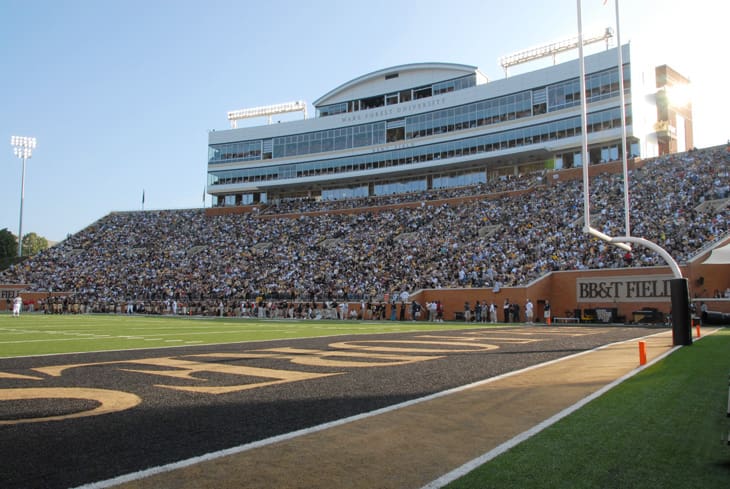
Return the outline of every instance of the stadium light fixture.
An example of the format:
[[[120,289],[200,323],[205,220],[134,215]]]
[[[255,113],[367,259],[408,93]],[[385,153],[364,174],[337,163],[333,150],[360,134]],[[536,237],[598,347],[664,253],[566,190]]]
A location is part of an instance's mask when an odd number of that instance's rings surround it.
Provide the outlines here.
[[[26,167],[26,160],[32,156],[32,152],[35,148],[37,143],[35,137],[13,136],[11,138],[11,144],[14,149],[14,153],[22,162],[21,193],[19,220],[18,245],[18,257],[22,257],[22,227],[23,215],[25,171]]]
[[[250,108],[231,111],[227,113],[228,120],[231,121],[232,128],[237,128],[237,120],[266,116],[268,116],[268,123],[271,124],[271,116],[277,114],[300,111],[304,113],[305,120],[307,116],[307,104],[303,101],[295,101],[286,103]]]
[[[529,49],[508,55],[499,58],[499,62],[503,69],[506,77],[508,76],[508,70],[510,67],[526,63],[535,60],[547,57],[552,57],[555,65],[557,55],[564,52],[576,49],[581,41],[582,33],[581,36],[559,41]],[[604,41],[608,44],[609,39],[613,37],[613,31],[609,26],[601,32],[595,33],[590,36],[582,38],[582,45],[586,45]]]

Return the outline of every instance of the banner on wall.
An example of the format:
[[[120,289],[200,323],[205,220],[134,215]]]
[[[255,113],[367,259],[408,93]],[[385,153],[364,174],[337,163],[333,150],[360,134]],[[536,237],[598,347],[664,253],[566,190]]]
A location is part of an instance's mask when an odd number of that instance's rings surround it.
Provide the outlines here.
[[[641,302],[671,302],[670,280],[674,277],[670,275],[662,275],[650,276],[645,275],[641,276],[631,276],[599,278],[580,278],[576,280],[577,303],[583,303],[587,302],[594,303]]]
[[[0,284],[0,299],[13,299],[19,294],[26,289],[26,285],[6,284]]]

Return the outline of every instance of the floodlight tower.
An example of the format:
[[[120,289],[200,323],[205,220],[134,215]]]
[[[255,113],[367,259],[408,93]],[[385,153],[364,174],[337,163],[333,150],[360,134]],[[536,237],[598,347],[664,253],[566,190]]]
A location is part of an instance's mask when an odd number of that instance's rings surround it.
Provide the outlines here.
[[[16,136],[11,136],[11,145],[13,146],[15,155],[22,160],[21,194],[19,222],[18,243],[18,257],[22,257],[22,228],[23,214],[24,192],[24,185],[26,164],[26,160],[31,158],[33,149],[36,147],[36,138],[32,137]]]

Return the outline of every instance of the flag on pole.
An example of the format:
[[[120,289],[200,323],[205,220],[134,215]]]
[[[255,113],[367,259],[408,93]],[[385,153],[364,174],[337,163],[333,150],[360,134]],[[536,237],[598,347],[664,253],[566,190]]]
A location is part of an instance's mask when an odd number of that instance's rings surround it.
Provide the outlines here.
[[[144,206],[145,200],[145,192],[143,188],[142,199],[142,203]]]

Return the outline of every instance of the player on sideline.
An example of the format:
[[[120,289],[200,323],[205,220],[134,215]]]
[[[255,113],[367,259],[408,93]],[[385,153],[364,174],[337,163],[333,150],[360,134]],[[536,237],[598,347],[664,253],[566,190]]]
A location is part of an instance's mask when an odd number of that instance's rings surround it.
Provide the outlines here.
[[[525,305],[525,309],[526,319],[528,324],[533,324],[533,313],[534,307],[532,303],[528,297],[526,304]]]
[[[22,297],[19,295],[14,298],[13,303],[13,308],[12,313],[13,317],[20,317],[20,314],[22,306],[23,300],[22,302]]]

